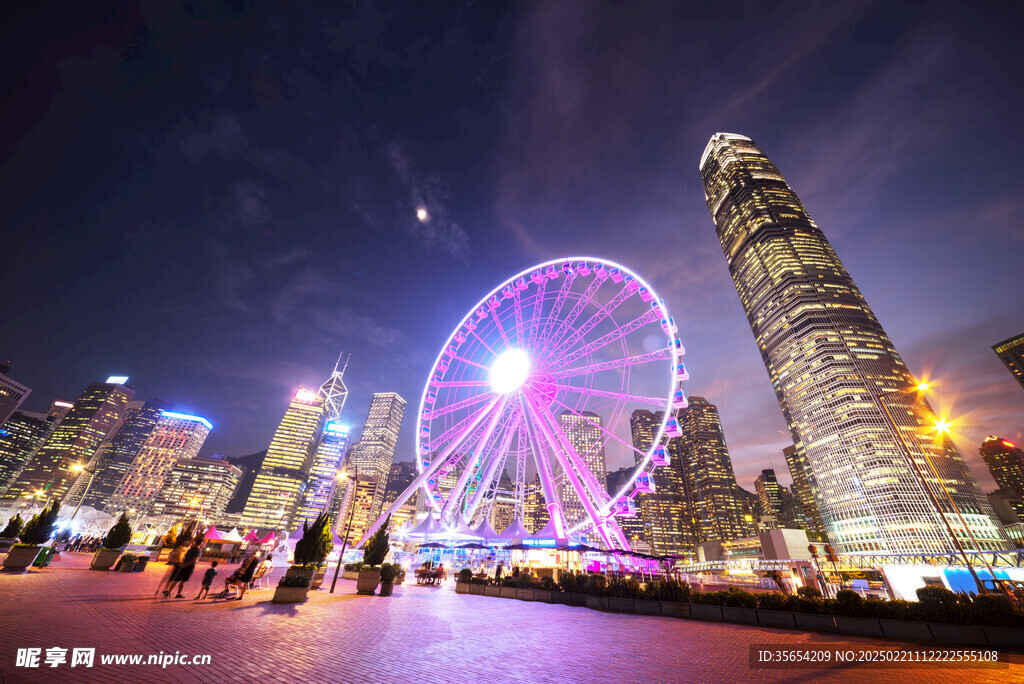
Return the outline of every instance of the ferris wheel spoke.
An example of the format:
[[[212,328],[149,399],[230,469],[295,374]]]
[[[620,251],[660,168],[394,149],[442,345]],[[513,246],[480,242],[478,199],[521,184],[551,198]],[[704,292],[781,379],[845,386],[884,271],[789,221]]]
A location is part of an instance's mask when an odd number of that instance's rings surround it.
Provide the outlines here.
[[[530,327],[527,340],[527,348],[532,350],[536,340],[538,329],[543,311],[544,297],[548,280],[546,276],[541,282],[537,284],[537,291],[533,299],[533,308],[530,323]]]
[[[548,454],[548,449],[555,450],[552,440],[544,441],[542,426],[532,411],[529,405],[529,396],[525,393],[520,393],[520,402],[535,464],[537,469],[550,518],[554,523],[558,538],[565,539],[567,534],[567,529],[561,503],[554,483],[554,479]]]
[[[624,357],[604,362],[600,362],[574,368],[553,372],[550,377],[555,380],[564,378],[597,373],[621,368],[625,368],[671,358],[673,354],[668,347],[651,352]]]
[[[585,307],[589,304],[593,302],[593,298],[597,291],[604,282],[602,279],[595,278],[587,288],[551,337],[551,347],[557,347],[558,343],[576,320]]]
[[[546,318],[540,337],[541,342],[548,340],[555,323],[559,321],[562,308],[571,289],[575,278],[575,272],[565,275],[563,283],[553,304],[550,312]]]
[[[432,420],[472,406],[482,401],[492,398],[495,393],[488,391],[473,396],[455,403],[451,404],[439,409],[429,411],[429,419]]]
[[[500,402],[492,412],[492,416],[486,428],[477,443],[478,447],[475,452],[470,452],[467,457],[467,461],[460,477],[455,487],[448,494],[448,498],[441,512],[442,520],[453,515],[454,507],[462,498],[470,478],[477,469],[473,464],[479,464],[484,455],[483,448],[489,439],[502,416],[504,407],[508,396],[499,397]]]
[[[484,379],[480,380],[458,381],[444,381],[432,382],[431,386],[439,389],[448,388],[459,388],[482,387],[487,387],[491,385],[490,380]]]
[[[521,291],[517,285],[514,290],[513,303],[515,318],[515,323],[516,339],[518,344],[522,345],[524,340],[522,312]]]
[[[582,358],[612,343],[625,337],[636,330],[641,328],[660,319],[660,313],[654,309],[650,309],[640,316],[619,328],[581,347],[574,350],[565,349],[561,350],[552,350],[552,355],[559,351],[572,353],[566,354],[554,368],[560,368],[570,364],[577,359]]]
[[[494,397],[488,405],[476,413],[468,416],[448,429],[443,434],[427,443],[428,451],[434,451],[448,444],[451,450],[469,435],[490,412],[493,408],[503,397]],[[454,438],[459,441],[451,442]]]
[[[505,424],[499,448],[492,452],[491,460],[484,475],[467,508],[467,520],[471,520],[485,494],[489,491],[497,473],[502,470],[507,459],[511,442],[521,423],[521,415],[519,409],[513,408],[510,412],[510,418]]]
[[[641,459],[645,459],[649,456],[647,453],[638,449],[633,445],[623,440],[600,424],[594,422],[578,411],[560,401],[556,397],[553,401],[573,414],[599,430],[603,433],[610,439],[615,441],[641,457]]]
[[[594,314],[577,330],[568,337],[564,346],[569,347],[581,339],[585,339],[588,334],[598,325],[607,318],[625,301],[633,294],[633,291],[628,283],[624,283],[622,289],[615,295],[598,311]],[[556,340],[556,342],[561,342],[561,340]]]
[[[642,404],[657,407],[664,409],[668,403],[667,399],[664,397],[657,398],[638,395],[629,395],[611,391],[599,390],[592,388],[578,386],[567,384],[557,383],[557,389],[559,390],[596,397],[612,399],[622,403],[631,403]]]
[[[453,363],[457,361],[462,363],[476,367],[488,372],[491,370],[488,367],[471,360],[457,355],[453,355],[451,359]]]
[[[484,339],[473,330],[470,333],[475,339],[493,355],[496,355],[497,353]]]

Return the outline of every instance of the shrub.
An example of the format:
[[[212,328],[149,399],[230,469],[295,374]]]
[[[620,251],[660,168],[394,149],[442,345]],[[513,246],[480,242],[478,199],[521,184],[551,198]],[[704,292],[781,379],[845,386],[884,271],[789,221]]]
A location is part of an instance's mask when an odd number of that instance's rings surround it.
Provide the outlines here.
[[[401,565],[397,563],[391,563],[392,567],[395,573],[395,579],[403,578],[405,571]]]
[[[321,512],[311,525],[307,522],[303,521],[303,537],[296,543],[293,562],[297,565],[320,565],[324,563],[328,555],[333,548],[333,541],[330,528],[330,520],[327,512]]]
[[[457,582],[468,583],[472,580],[473,576],[472,571],[468,568],[464,568],[459,571],[458,576]]]
[[[353,572],[357,572],[362,569],[364,563],[361,561],[357,561],[357,562],[345,564],[344,567],[345,571]]]
[[[797,589],[797,596],[807,599],[816,598],[822,598],[822,593],[817,589],[810,586],[802,586]]]
[[[915,590],[919,601],[916,611],[921,619],[939,622],[962,623],[969,623],[973,612],[973,607],[969,598],[964,595],[959,595],[943,587],[926,586]]]
[[[102,546],[107,549],[118,549],[128,544],[132,535],[132,530],[126,514],[122,513],[115,524],[111,527],[107,534],[102,541]]]
[[[659,588],[661,601],[688,603],[691,598],[691,591],[689,585],[674,578],[667,578],[661,582]]]
[[[1005,596],[998,594],[983,594],[975,597],[973,601],[973,622],[996,626],[1019,626],[1024,625],[1024,612]]]
[[[855,591],[845,589],[837,592],[835,599],[830,605],[834,614],[844,616],[860,616],[863,610],[864,599]]]
[[[363,561],[367,566],[376,566],[381,564],[384,560],[389,550],[389,545],[390,539],[388,531],[390,524],[391,517],[389,516],[381,526],[367,542],[365,547]]]
[[[393,584],[396,577],[397,577],[397,573],[393,564],[385,563],[381,565],[380,580],[380,584]]]
[[[768,593],[762,593],[757,595],[757,607],[766,610],[786,610],[788,602],[790,597],[780,592],[773,591]]]
[[[310,586],[312,579],[309,575],[301,574],[299,575],[294,575],[290,577],[286,576],[280,579],[278,585],[280,587],[307,588]]]
[[[8,522],[6,526],[0,534],[0,538],[7,539],[17,539],[24,526],[24,522],[19,513],[14,515]]]
[[[577,578],[575,574],[571,572],[561,572],[558,581],[558,586],[561,591],[566,593],[577,591]]]
[[[172,526],[167,532],[161,540],[161,545],[166,548],[172,548],[176,547],[177,537],[174,526]]]
[[[712,596],[713,592],[695,591],[691,593],[690,599],[690,603],[706,605],[714,605],[713,601],[714,597]]]
[[[587,576],[586,585],[586,594],[594,596],[605,596],[607,589],[607,581],[605,576],[601,574],[591,574]]]
[[[722,605],[733,607],[756,608],[758,604],[757,597],[752,593],[733,587],[721,592],[723,601]]]
[[[44,544],[53,536],[53,532],[60,505],[60,501],[53,501],[50,506],[36,515],[25,525],[20,534],[20,538],[23,543],[36,546]]]
[[[555,588],[555,583],[553,577],[549,575],[546,575],[540,578],[540,584],[542,589],[547,590],[551,590]]]
[[[533,579],[532,575],[526,572],[521,572],[516,582],[516,586],[520,588],[531,588],[533,585]]]
[[[517,586],[517,579],[510,576],[503,578],[501,586],[505,587],[509,587],[513,588]]]

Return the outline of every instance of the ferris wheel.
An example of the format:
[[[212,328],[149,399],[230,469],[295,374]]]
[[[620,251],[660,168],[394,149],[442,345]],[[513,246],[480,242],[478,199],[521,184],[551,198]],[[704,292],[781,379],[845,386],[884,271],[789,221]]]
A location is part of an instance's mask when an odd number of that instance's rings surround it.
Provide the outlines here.
[[[663,301],[641,277],[622,266],[605,260],[578,257],[548,261],[523,271],[497,286],[472,307],[450,334],[432,366],[420,402],[416,435],[418,477],[392,508],[397,508],[417,489],[422,489],[428,505],[445,522],[461,516],[468,524],[485,520],[495,505],[512,506],[515,519],[522,521],[528,501],[542,497],[551,530],[559,540],[595,531],[611,549],[630,547],[615,519],[636,515],[636,496],[654,489],[652,469],[669,464],[665,441],[681,433],[674,411],[687,405],[681,383],[688,378],[676,326]],[[616,459],[632,468],[631,476],[611,494],[606,489],[606,466]],[[636,409],[644,409],[643,420],[631,419]],[[391,511],[387,511],[366,534],[370,534]]]

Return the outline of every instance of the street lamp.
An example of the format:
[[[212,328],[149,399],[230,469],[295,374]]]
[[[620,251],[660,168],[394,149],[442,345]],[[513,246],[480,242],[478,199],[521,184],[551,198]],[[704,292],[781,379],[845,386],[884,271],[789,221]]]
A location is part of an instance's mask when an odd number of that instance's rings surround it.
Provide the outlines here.
[[[980,593],[985,594],[987,590],[977,574],[959,540],[952,528],[943,510],[927,482],[925,476],[909,448],[884,399],[892,395],[909,393],[914,391],[922,392],[930,388],[928,383],[922,382],[915,386],[891,391],[878,395],[878,399],[888,420],[921,482],[924,489],[929,499],[942,520],[953,543],[962,557],[978,588]],[[935,474],[941,486],[952,504],[952,498],[945,486],[944,481],[939,477],[934,465],[931,460],[929,455],[922,446],[921,450],[927,463]],[[940,423],[948,430],[948,424],[944,421],[934,421],[937,427]],[[961,515],[960,519],[970,535],[969,530]]]
[[[75,464],[70,467],[71,471],[80,472],[85,472],[91,474],[85,489],[68,523],[69,527],[71,523],[77,514],[84,500],[87,496],[93,482],[96,472],[96,467],[89,468],[80,464]]]
[[[352,499],[349,503],[349,514],[345,532],[343,539],[343,544],[338,559],[330,591],[333,595],[335,589],[347,542],[348,536],[350,532],[352,519],[355,506],[355,485],[357,487],[358,469],[354,468],[355,474],[344,476],[354,481],[352,495]],[[343,477],[343,473],[339,473],[338,477]]]

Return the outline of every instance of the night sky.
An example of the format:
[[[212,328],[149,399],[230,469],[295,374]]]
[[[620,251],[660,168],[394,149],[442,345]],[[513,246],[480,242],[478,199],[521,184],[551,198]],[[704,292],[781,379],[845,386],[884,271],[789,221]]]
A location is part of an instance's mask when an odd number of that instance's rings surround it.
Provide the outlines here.
[[[1018,3],[678,3],[557,2],[390,4],[153,2],[103,8],[97,3],[12,3],[2,10],[0,138],[3,267],[0,271],[0,357],[12,361],[11,377],[34,389],[23,408],[41,411],[54,397],[73,401],[87,384],[123,373],[142,399],[160,397],[215,423],[202,453],[245,454],[265,449],[294,389],[323,382],[341,350],[352,353],[345,421],[360,427],[373,391],[397,391],[410,402],[397,458],[412,459],[415,409],[436,353],[467,310],[502,280],[538,262],[571,254],[611,258],[641,273],[660,293],[679,324],[692,378],[686,389],[718,405],[741,486],[771,464],[789,481],[780,450],[791,441],[728,271],[703,195],[697,163],[709,137],[719,130],[749,135],[773,159],[831,242],[914,373],[938,380],[936,407],[959,420],[960,445],[986,491],[994,486],[976,451],[985,434],[1022,438],[1024,393],[989,347],[1024,330],[1024,175],[1022,9]]]

